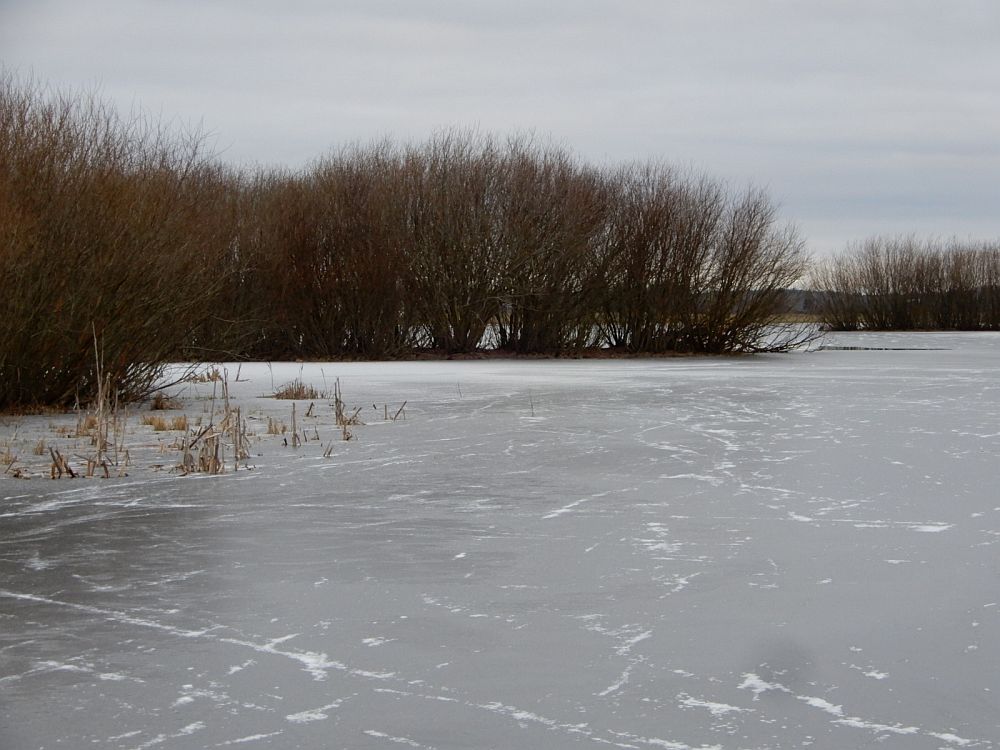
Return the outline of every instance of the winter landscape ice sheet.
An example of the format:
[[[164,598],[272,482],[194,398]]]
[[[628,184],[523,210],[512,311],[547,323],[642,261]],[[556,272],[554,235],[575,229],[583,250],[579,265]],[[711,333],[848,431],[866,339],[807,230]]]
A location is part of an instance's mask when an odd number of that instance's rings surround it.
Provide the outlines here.
[[[210,477],[153,471],[142,446],[157,441],[137,428],[131,437],[136,463],[127,479],[0,480],[0,748],[547,748],[605,746],[628,748],[1000,748],[1000,499],[996,490],[1000,447],[1000,338],[987,334],[828,335],[825,351],[746,358],[580,361],[500,361],[244,365],[231,391],[259,432],[251,470]],[[321,390],[339,376],[347,403],[363,407],[364,425],[325,458],[322,449],[336,435],[326,401],[305,428],[319,438],[294,449],[261,429],[268,415],[287,420],[290,403],[262,397],[299,374]],[[208,409],[211,383],[175,388],[191,417]],[[20,418],[20,435],[45,435],[53,417]],[[405,420],[384,421],[385,408],[405,402]]]

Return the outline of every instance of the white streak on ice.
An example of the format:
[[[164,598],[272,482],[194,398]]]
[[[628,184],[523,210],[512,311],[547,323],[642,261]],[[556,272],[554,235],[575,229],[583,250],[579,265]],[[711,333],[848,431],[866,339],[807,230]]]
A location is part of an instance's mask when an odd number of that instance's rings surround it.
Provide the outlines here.
[[[713,717],[722,717],[729,713],[747,713],[754,712],[754,709],[750,709],[738,707],[722,703],[708,701],[694,698],[688,694],[682,693],[677,696],[680,705],[689,708],[706,708]]]
[[[132,737],[136,736],[141,734],[141,730],[135,730],[107,738],[107,741],[115,741]]]
[[[548,520],[570,512],[576,507],[593,499],[588,497],[586,498],[581,498],[543,516],[543,520]]]
[[[135,747],[134,750],[146,750],[151,747],[161,744],[171,739],[176,739],[193,734],[198,731],[204,729],[206,725],[202,722],[195,722],[182,728],[172,735],[160,734],[142,744]]]
[[[943,741],[963,747],[972,744],[972,741],[967,739],[962,738],[951,733],[942,733],[928,732],[929,736],[939,739]]]
[[[874,722],[866,721],[857,717],[846,717],[848,718],[838,719],[834,723],[855,728],[871,730],[880,733],[891,733],[901,735],[913,735],[921,732],[920,728],[913,726],[890,725]]]
[[[705,482],[715,486],[719,486],[723,484],[725,480],[721,477],[691,473],[681,473],[683,474],[669,475],[661,475],[659,479],[690,479]]]
[[[612,491],[605,491],[581,498],[547,514],[542,517],[543,520],[548,520],[573,511],[573,509],[592,500],[610,495]]]
[[[339,699],[331,703],[320,707],[286,715],[286,720],[295,723],[306,723],[324,720],[329,717],[326,711],[340,707],[346,699]]]
[[[254,659],[250,659],[239,665],[235,665],[230,667],[227,674],[232,675],[237,673],[257,663]]]
[[[274,645],[295,636],[285,636],[263,644],[241,639],[211,635],[216,626],[200,630],[193,630],[166,625],[155,621],[133,616],[124,612],[71,603],[30,594],[22,594],[0,589],[0,597],[4,597],[47,604],[85,612],[102,617],[111,621],[129,624],[161,631],[183,638],[203,638],[251,649],[257,652],[283,657],[300,663],[306,671],[316,680],[326,679],[326,672],[332,669],[368,679],[386,680],[395,678],[395,674],[390,672],[380,673],[348,667],[341,662],[330,660],[325,653],[318,652],[280,650]]]
[[[661,738],[649,738],[626,732],[611,732],[615,736],[635,742],[665,749],[666,750],[722,750],[722,745],[703,745],[696,748],[685,743],[660,739]]]
[[[618,681],[609,686],[602,691],[596,694],[599,697],[605,697],[621,689],[629,680],[632,670],[636,664],[641,662],[641,659],[631,661],[619,677]]]
[[[247,743],[281,735],[283,733],[280,731],[268,733],[251,735],[244,737],[222,742],[216,744],[216,747],[221,747]]]
[[[833,704],[822,698],[811,696],[795,695],[796,699],[835,717],[832,723],[853,728],[869,730],[880,734],[889,733],[899,735],[914,735],[921,734],[961,746],[971,745],[973,741],[962,738],[950,733],[939,733],[917,727],[871,721],[855,716],[845,716],[843,706]],[[745,673],[737,689],[750,689],[754,694],[753,700],[759,700],[761,694],[772,691],[792,694],[791,690],[779,683],[769,683],[753,673]]]
[[[849,667],[860,672],[865,676],[877,680],[883,680],[889,678],[889,673],[877,670],[872,667],[862,667],[855,664],[850,664]]]
[[[380,732],[373,730],[364,730],[364,734],[377,738],[386,740],[393,743],[400,744],[416,748],[428,748],[429,746],[422,745],[410,739],[403,737],[396,737]]]
[[[37,602],[86,612],[114,621],[145,627],[187,638],[203,638],[251,649],[259,653],[271,654],[299,662],[317,680],[325,679],[327,671],[332,669],[357,677],[385,681],[402,679],[391,672],[381,673],[349,667],[341,662],[330,660],[325,653],[285,651],[276,648],[273,641],[261,644],[245,640],[214,635],[210,631],[214,629],[194,630],[179,628],[132,616],[123,612],[76,604],[29,594],[22,594],[0,589],[0,597]],[[587,729],[587,724],[573,724],[565,723],[496,701],[487,703],[461,702],[466,706],[505,716],[521,723],[535,723],[570,734],[581,734],[599,741],[592,731]],[[289,721],[305,722],[321,720],[327,716],[320,716],[324,711],[340,704],[344,698],[334,704],[293,714],[286,717]],[[690,745],[654,738],[649,739],[631,735],[622,735],[642,743],[677,750],[694,750]],[[134,750],[142,750],[205,727],[199,722],[182,729],[181,734],[157,736]],[[626,653],[633,645],[651,636],[652,631],[645,631],[625,641],[616,651]],[[440,696],[421,696],[449,702],[458,702],[457,699]],[[704,746],[696,750],[721,750],[720,746]],[[287,640],[289,635],[276,640]]]
[[[615,651],[620,655],[625,655],[629,653],[633,647],[642,641],[651,637],[653,632],[652,630],[646,630],[631,638],[624,641]]]
[[[824,699],[818,697],[802,696],[796,696],[798,700],[805,702],[812,707],[820,709],[829,714],[839,717],[843,717],[844,713],[841,705],[835,705]]]
[[[754,694],[753,700],[759,700],[761,694],[770,691],[778,691],[786,693],[793,692],[779,683],[771,683],[767,682],[754,673],[744,673],[743,680],[737,687],[739,689],[750,689]]]

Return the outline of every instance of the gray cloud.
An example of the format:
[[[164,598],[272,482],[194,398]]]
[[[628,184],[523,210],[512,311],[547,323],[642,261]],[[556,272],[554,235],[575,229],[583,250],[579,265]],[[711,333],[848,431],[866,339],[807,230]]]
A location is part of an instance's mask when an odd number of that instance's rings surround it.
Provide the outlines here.
[[[385,136],[419,138],[444,125],[473,125],[496,133],[528,129],[547,134],[594,162],[653,158],[693,165],[732,183],[765,185],[820,253],[876,231],[909,231],[945,235],[1000,237],[1000,98],[994,94],[1000,75],[1000,47],[995,43],[1000,7],[991,0],[973,0],[946,5],[918,0],[804,3],[787,0],[606,1],[586,0],[479,2],[473,0],[330,2],[294,0],[279,5],[255,0],[97,0],[93,2],[0,0],[0,61],[65,87],[95,85],[125,108],[136,104],[184,122],[203,122],[230,161],[301,165],[342,143]]]

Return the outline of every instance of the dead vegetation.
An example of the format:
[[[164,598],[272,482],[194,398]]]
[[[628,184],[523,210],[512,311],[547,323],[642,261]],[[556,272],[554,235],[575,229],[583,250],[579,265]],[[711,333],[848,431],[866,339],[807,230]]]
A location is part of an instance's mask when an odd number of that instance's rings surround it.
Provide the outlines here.
[[[127,418],[127,413],[120,401],[118,391],[112,389],[112,376],[106,373],[104,365],[104,351],[97,337],[96,329],[92,329],[95,363],[95,371],[98,384],[96,398],[91,407],[91,411],[84,423],[93,423],[90,433],[90,440],[94,450],[91,454],[84,457],[86,464],[86,477],[93,477],[99,471],[104,478],[109,478],[113,467],[119,477],[126,475],[126,469],[129,464],[129,455],[124,446]]]
[[[216,392],[214,388],[209,423],[203,426],[192,436],[184,441],[181,449],[182,457],[177,469],[181,474],[202,473],[216,475],[226,473],[227,453],[232,462],[232,471],[238,471],[242,461],[245,468],[250,468],[247,462],[250,456],[250,444],[246,421],[242,418],[241,407],[233,407],[230,400],[228,382],[224,375],[221,382],[222,396],[222,409],[218,424],[215,423],[216,411]]]
[[[175,399],[166,395],[162,392],[156,392],[150,402],[150,409],[155,411],[170,410],[175,410],[180,408],[180,403]]]
[[[143,425],[150,426],[157,432],[168,431],[188,431],[188,420],[186,415],[170,417],[165,417],[154,415],[143,415],[141,421]]]
[[[357,426],[363,424],[360,418],[361,406],[349,413],[343,401],[339,378],[335,381],[334,398],[334,403],[335,417],[337,426],[341,428],[341,436],[344,441],[352,440],[354,434],[348,427]]]
[[[254,468],[250,461],[252,445],[277,437],[275,443],[300,450],[311,449],[330,459],[338,442],[356,440],[358,428],[364,425],[360,408],[346,404],[339,378],[332,385],[333,401],[310,401],[305,406],[293,400],[284,419],[272,414],[250,417],[260,424],[257,434],[251,431],[240,407],[231,398],[225,370],[221,381],[212,381],[212,396],[206,398],[205,414],[193,419],[184,414],[165,414],[161,412],[139,412],[129,425],[130,414],[105,377],[96,397],[87,409],[65,414],[63,424],[49,416],[46,438],[33,431],[24,437],[21,422],[16,423],[10,436],[0,442],[0,471],[4,476],[25,479],[45,476],[54,479],[109,478],[126,476],[137,462],[150,471],[171,470],[179,475],[200,474],[222,474]],[[382,420],[389,422],[406,419],[407,401],[397,406],[374,406]],[[95,371],[103,373],[102,354],[95,338]]]
[[[305,383],[300,379],[296,379],[279,387],[272,396],[277,399],[294,400],[313,400],[325,398],[325,394],[319,391],[314,386]]]
[[[8,469],[19,460],[18,455],[14,451],[9,441],[3,444],[0,448],[0,463],[2,463],[8,467]]]
[[[223,381],[223,375],[216,366],[201,371],[197,371],[190,374],[184,378],[184,382],[195,383],[217,383]]]

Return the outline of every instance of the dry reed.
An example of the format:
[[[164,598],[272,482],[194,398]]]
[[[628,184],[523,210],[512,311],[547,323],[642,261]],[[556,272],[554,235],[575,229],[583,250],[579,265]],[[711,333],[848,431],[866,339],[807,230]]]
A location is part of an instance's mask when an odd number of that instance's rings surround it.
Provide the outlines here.
[[[165,431],[187,431],[188,427],[188,420],[186,415],[175,416],[169,418],[156,415],[143,415],[141,419],[142,424],[153,427],[154,431],[160,432]]]
[[[181,462],[177,469],[183,474],[195,473],[220,474],[225,473],[227,448],[232,457],[234,471],[238,471],[241,461],[245,464],[249,456],[249,441],[246,422],[242,417],[240,407],[234,407],[230,401],[227,377],[224,375],[221,382],[223,405],[222,415],[217,426],[215,422],[215,404],[217,392],[214,387],[209,420],[208,424],[201,427],[195,435],[188,440],[186,436],[181,449],[182,455]]]
[[[277,389],[273,395],[275,399],[298,400],[313,400],[326,397],[313,386],[305,383],[300,379],[296,379],[283,385]]]

